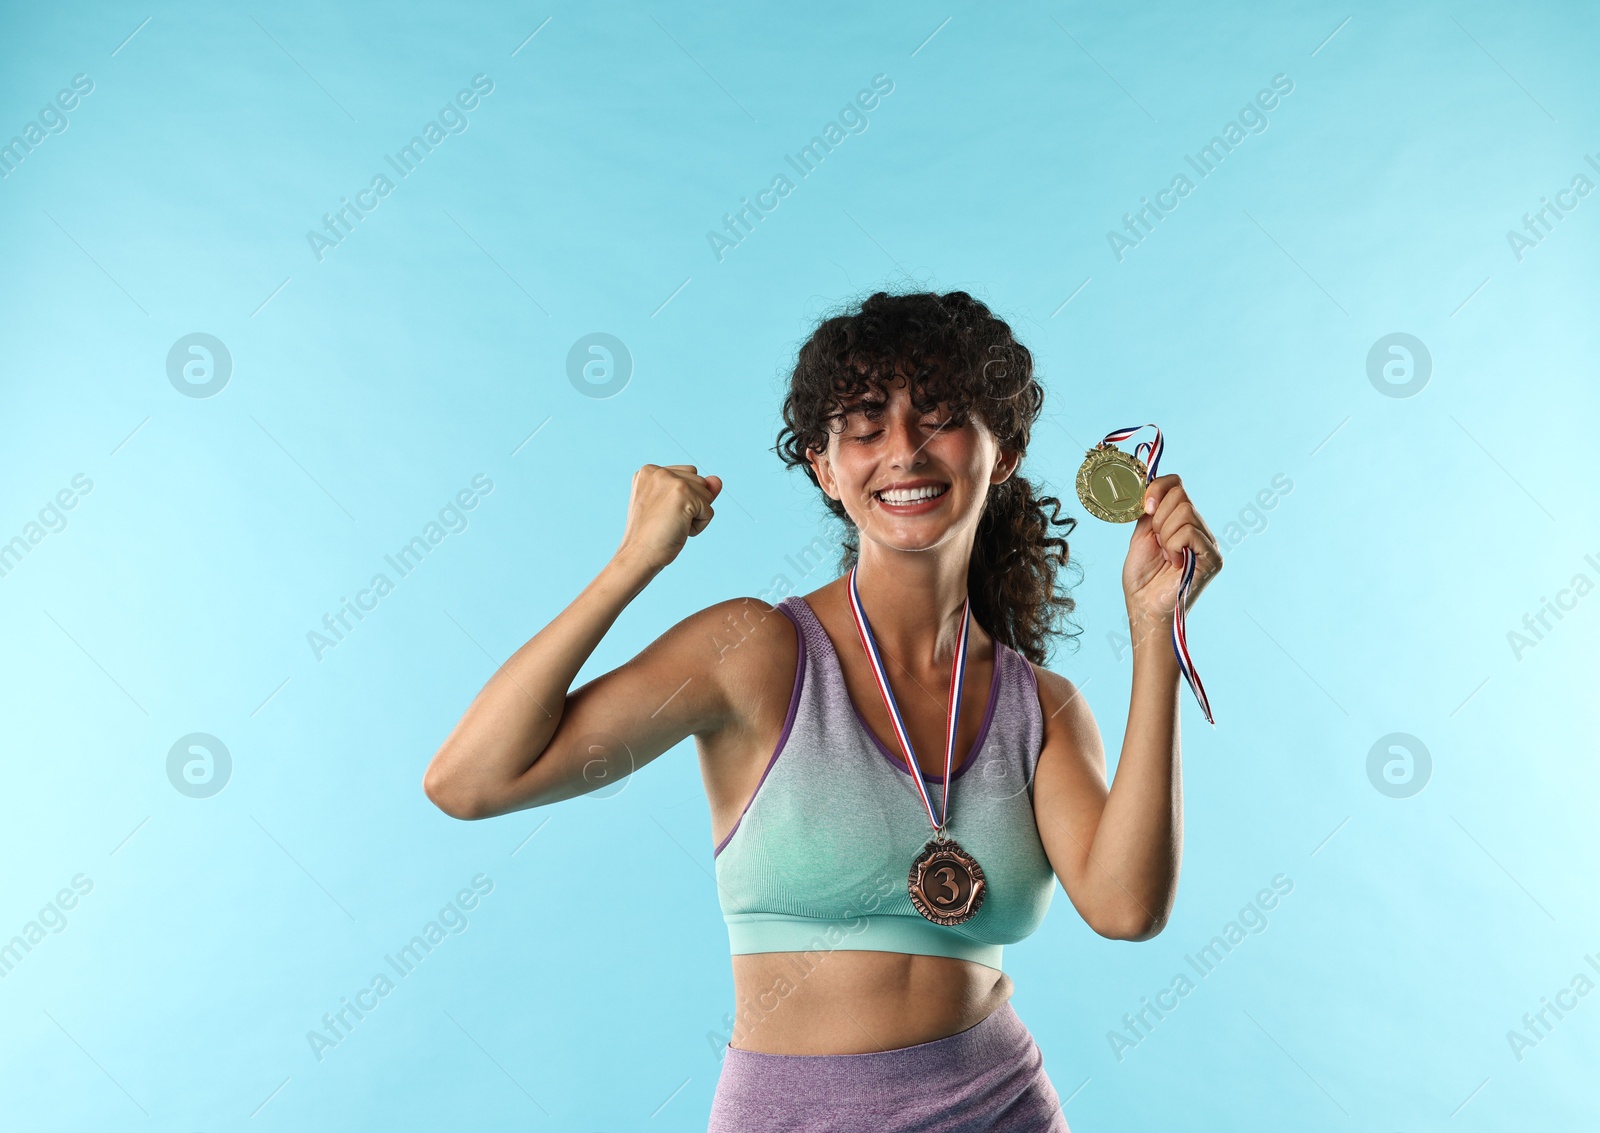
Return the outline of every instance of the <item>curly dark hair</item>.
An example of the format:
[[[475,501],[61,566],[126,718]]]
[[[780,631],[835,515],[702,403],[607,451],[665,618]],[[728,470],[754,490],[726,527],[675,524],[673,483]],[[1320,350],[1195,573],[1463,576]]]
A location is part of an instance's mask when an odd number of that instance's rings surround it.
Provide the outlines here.
[[[909,378],[913,407],[926,413],[943,404],[958,424],[976,413],[1005,448],[1026,453],[1032,426],[1042,408],[1044,391],[1034,377],[1033,356],[1014,336],[1010,327],[968,292],[890,294],[882,290],[822,321],[799,350],[782,409],[784,426],[773,449],[788,467],[800,467],[820,487],[805,450],[827,451],[831,423],[846,401],[870,390],[887,396],[886,386],[902,374]],[[1069,566],[1068,542],[1049,529],[1075,530],[1076,518],[1062,518],[1059,498],[1036,495],[1035,485],[1021,474],[1020,465],[1006,481],[990,487],[969,567],[968,586],[974,618],[993,636],[1038,664],[1044,664],[1051,636],[1075,637],[1082,631],[1069,619],[1076,602],[1057,586],[1057,572]],[[844,526],[839,570],[846,572],[859,557],[859,535],[841,502],[821,493],[828,509]]]

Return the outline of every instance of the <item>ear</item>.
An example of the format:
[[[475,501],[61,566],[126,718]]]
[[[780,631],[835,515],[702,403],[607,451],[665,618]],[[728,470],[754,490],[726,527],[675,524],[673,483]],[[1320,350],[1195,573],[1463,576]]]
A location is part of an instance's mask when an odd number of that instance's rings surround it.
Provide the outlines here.
[[[819,453],[815,450],[808,447],[805,451],[805,456],[818,480],[819,485],[827,496],[837,501],[840,497],[836,488],[836,483],[830,460],[826,452]]]
[[[991,484],[997,484],[1002,483],[1009,479],[1020,463],[1022,453],[1015,449],[1001,448],[997,456],[994,470],[991,476]]]

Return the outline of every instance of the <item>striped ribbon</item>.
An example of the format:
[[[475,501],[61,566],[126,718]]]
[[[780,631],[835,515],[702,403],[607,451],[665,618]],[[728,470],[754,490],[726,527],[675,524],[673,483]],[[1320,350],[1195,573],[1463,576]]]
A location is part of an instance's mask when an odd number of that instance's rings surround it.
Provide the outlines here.
[[[1173,623],[1173,646],[1182,674],[1195,697],[1207,722],[1214,726],[1214,720],[1203,685],[1190,657],[1187,644],[1185,614],[1196,566],[1196,559],[1191,547],[1182,548],[1183,566]],[[1117,430],[1107,435],[1101,444],[1113,444],[1126,439],[1145,427],[1156,430],[1153,442],[1142,442],[1135,448],[1135,457],[1147,463],[1146,486],[1157,477],[1159,462],[1164,449],[1164,443],[1160,429],[1152,423]]]
[[[936,817],[928,788],[919,765],[913,755],[909,736],[889,685],[882,659],[860,600],[856,582],[856,566],[852,566],[849,577],[849,597],[854,620],[873,671],[875,682],[886,707],[894,731],[936,834],[941,837],[947,822],[952,778],[953,757],[967,654],[970,606],[970,594],[964,602],[961,628],[951,674],[947,712],[943,791],[940,814]]]

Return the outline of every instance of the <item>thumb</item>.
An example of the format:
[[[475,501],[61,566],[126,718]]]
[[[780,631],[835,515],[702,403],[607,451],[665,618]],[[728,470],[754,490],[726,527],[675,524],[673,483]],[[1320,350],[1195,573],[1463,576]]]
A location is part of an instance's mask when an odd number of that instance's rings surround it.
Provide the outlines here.
[[[723,486],[723,482],[720,477],[713,475],[709,475],[704,478],[707,485],[711,489],[711,494],[713,499],[719,494]]]

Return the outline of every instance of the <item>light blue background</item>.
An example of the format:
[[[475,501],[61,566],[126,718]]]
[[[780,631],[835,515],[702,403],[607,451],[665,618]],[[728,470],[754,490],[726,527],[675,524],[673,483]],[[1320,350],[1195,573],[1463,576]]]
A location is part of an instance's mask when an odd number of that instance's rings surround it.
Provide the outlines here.
[[[94,488],[0,583],[4,710],[0,942],[19,932],[78,873],[94,888],[0,983],[0,1124],[41,1129],[703,1129],[719,1068],[712,1044],[732,992],[699,771],[687,742],[603,797],[466,825],[441,815],[421,793],[423,767],[492,669],[569,602],[615,549],[635,468],[687,461],[727,482],[714,524],[621,617],[578,680],[618,666],[679,618],[723,598],[827,582],[833,559],[802,578],[785,559],[832,535],[813,489],[772,455],[785,368],[821,313],[875,287],[973,290],[1034,350],[1049,399],[1023,470],[1069,500],[1082,451],[1113,426],[1157,421],[1176,471],[1219,534],[1281,473],[1292,481],[1194,610],[1190,641],[1218,717],[1211,731],[1184,691],[1185,857],[1175,916],[1152,942],[1098,939],[1059,892],[1046,924],[1005,959],[1073,1129],[1497,1130],[1595,1119],[1600,995],[1589,995],[1518,1061],[1505,1035],[1600,954],[1595,902],[1595,595],[1517,657],[1506,635],[1580,573],[1600,583],[1600,537],[1591,491],[1600,195],[1589,196],[1519,262],[1505,236],[1600,154],[1595,74],[1600,18],[1588,4],[991,7],[610,6],[221,9],[211,5],[10,10],[0,58],[0,140],[82,72],[95,91],[0,184],[0,539],[11,539],[79,472]],[[1083,685],[1116,762],[1130,668],[1115,646],[1125,531],[1086,518],[1073,540],[1083,637],[1050,665]],[[452,136],[319,263],[305,236],[480,72],[496,85]],[[338,646],[316,660],[305,636],[479,472],[495,484],[473,513]],[[1278,73],[1295,84],[1268,120],[1120,263],[1105,238]],[[719,263],[705,238],[878,73],[896,85],[854,134]],[[304,1037],[479,873],[494,887],[453,934],[320,1062]],[[1119,1063],[1106,1037],[1280,872],[1295,886],[1269,919]],[[568,349],[596,330],[626,342],[634,369],[617,397],[585,397],[567,377]],[[186,398],[167,379],[168,349],[197,330],[227,344],[233,372],[216,397]],[[190,799],[168,781],[168,748],[192,731],[220,737],[234,764],[221,793]],[[1397,330],[1427,344],[1432,376],[1415,397],[1385,397],[1367,378],[1368,349]],[[1392,731],[1425,743],[1433,770],[1420,794],[1388,798],[1367,777],[1368,750]]]

